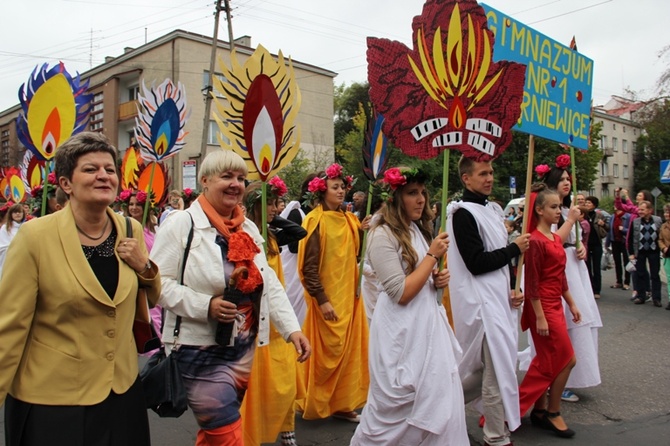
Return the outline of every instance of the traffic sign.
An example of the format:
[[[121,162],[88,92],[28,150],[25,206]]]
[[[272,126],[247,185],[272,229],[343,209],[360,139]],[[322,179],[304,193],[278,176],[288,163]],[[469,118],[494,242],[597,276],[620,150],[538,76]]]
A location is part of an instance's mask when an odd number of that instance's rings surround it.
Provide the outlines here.
[[[510,194],[516,194],[516,179],[514,176],[510,176],[509,179]]]
[[[670,183],[670,160],[661,160],[660,165],[660,179],[661,183]]]

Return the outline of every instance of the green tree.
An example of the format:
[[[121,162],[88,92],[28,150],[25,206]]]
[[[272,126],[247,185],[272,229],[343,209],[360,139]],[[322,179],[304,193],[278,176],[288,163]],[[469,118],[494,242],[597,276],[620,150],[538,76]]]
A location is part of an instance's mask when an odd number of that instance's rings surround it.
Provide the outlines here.
[[[354,116],[358,113],[360,104],[369,104],[369,84],[365,82],[363,83],[352,83],[349,87],[342,84],[335,87],[334,98],[334,109],[335,113],[334,124],[334,130],[335,144],[341,143],[346,136],[348,134],[356,128],[353,122]]]
[[[278,174],[286,184],[288,189],[287,195],[285,197],[286,201],[296,200],[303,201],[302,197],[299,197],[302,183],[306,176],[311,172],[310,167],[310,161],[304,157],[304,152],[301,150],[292,161],[278,173]]]
[[[670,196],[670,185],[660,183],[660,161],[670,159],[670,98],[656,101],[642,117],[640,122],[645,130],[637,141],[635,157],[634,178],[634,186],[636,191],[644,189],[651,190],[657,186],[662,192],[664,197]]]

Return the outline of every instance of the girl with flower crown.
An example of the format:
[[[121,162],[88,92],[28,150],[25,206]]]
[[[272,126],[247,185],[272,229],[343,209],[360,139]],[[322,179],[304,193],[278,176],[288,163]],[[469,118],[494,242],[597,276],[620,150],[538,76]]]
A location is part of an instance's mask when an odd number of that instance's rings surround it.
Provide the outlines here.
[[[537,166],[535,171],[549,189],[555,190],[559,195],[561,206],[561,217],[552,230],[561,237],[566,254],[566,274],[569,288],[576,305],[581,311],[581,321],[577,323],[573,322],[569,309],[564,305],[568,334],[573,345],[577,362],[568,379],[567,388],[583,388],[596,386],[601,383],[598,358],[598,330],[603,324],[595,301],[585,261],[586,249],[583,243],[577,250],[574,225],[577,224],[581,234],[581,227],[578,223],[580,211],[578,206],[572,206],[571,200],[572,184],[569,168],[571,161],[567,154],[557,156],[554,168],[544,165]],[[571,391],[566,389],[563,397],[569,400],[578,400]]]
[[[470,445],[465,419],[464,398],[458,367],[461,350],[447,319],[438,290],[448,287],[449,270],[437,270],[438,260],[445,255],[448,245],[448,235],[445,231],[433,238],[432,212],[428,206],[428,193],[425,187],[426,175],[418,169],[392,168],[385,172],[383,182],[386,190],[387,202],[374,221],[366,251],[370,262],[382,287],[375,309],[370,331],[370,389],[367,403],[362,413],[361,420],[350,445],[359,446],[399,444],[431,446],[456,445]]]
[[[248,388],[240,410],[242,417],[245,446],[258,445],[262,443],[274,443],[279,434],[282,446],[296,446],[294,429],[295,419],[295,409],[294,404],[298,393],[296,363],[291,356],[291,346],[284,341],[278,331],[270,324],[270,342],[267,348],[259,350],[255,356],[250,375]],[[267,215],[268,227],[266,246],[268,264],[275,272],[280,282],[284,285],[284,276],[279,247],[304,238],[307,233],[301,226],[278,216],[277,202],[287,193],[287,187],[281,178],[276,176],[268,181]],[[258,181],[247,185],[243,200],[247,218],[254,222],[262,233],[262,208],[261,191],[262,183]]]
[[[304,374],[306,389],[306,399],[297,403],[302,407],[304,419],[318,419],[333,416],[356,422],[360,419],[355,411],[365,404],[369,384],[368,363],[368,329],[363,302],[357,295],[358,275],[358,258],[361,238],[359,231],[369,223],[369,216],[364,219],[362,225],[354,214],[340,210],[347,191],[354,179],[344,175],[342,166],[334,163],[309,183],[308,190],[315,203],[315,208],[303,219],[303,226],[307,231],[307,236],[300,241],[298,252],[298,271],[304,286],[308,309],[303,328],[314,349],[314,356],[305,363]]]

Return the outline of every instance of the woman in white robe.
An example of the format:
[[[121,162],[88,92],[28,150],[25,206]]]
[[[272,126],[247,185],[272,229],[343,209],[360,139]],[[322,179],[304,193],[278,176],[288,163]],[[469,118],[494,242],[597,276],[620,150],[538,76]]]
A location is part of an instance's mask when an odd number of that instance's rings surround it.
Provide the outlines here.
[[[371,231],[367,251],[368,259],[382,287],[375,308],[371,326],[369,354],[370,386],[367,404],[363,410],[361,421],[351,441],[353,446],[395,445],[420,446],[469,445],[465,416],[463,393],[457,366],[461,351],[447,320],[437,287],[442,288],[448,286],[449,274],[447,270],[437,271],[438,259],[445,254],[448,244],[446,232],[432,239],[431,212],[426,208],[427,194],[424,186],[425,176],[415,169],[388,169],[396,174],[389,176],[393,199],[383,211]],[[392,181],[403,176],[402,184]]]

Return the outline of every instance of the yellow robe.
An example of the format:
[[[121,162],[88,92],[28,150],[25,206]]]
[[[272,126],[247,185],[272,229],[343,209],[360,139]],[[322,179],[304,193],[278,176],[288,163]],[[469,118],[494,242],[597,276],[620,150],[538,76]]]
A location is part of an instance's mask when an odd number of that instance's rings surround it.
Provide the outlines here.
[[[362,407],[366,401],[369,384],[368,361],[368,326],[362,299],[356,297],[358,278],[357,252],[359,247],[359,221],[352,213],[337,211],[324,211],[321,205],[306,215],[302,225],[307,231],[307,236],[299,242],[298,271],[304,285],[303,268],[306,242],[319,227],[320,245],[319,276],[325,292],[338,317],[338,321],[325,321],[317,300],[304,291],[309,309],[302,329],[312,345],[312,357],[299,366],[299,373],[303,374],[306,387],[306,398],[298,401],[298,405],[303,411],[303,419],[314,419],[325,418],[338,411],[351,411]]]
[[[292,344],[286,342],[271,324],[270,331],[270,341],[268,346],[256,348],[255,354],[247,390],[240,410],[242,420],[245,446],[251,446],[275,442],[279,433],[283,431],[293,431],[295,418],[295,402],[297,394],[296,384],[297,380],[296,374],[297,366],[296,353]],[[284,284],[284,278],[280,255],[268,256],[268,264],[276,273],[281,283]],[[274,252],[278,251],[275,239],[270,239],[268,243],[273,243]]]

